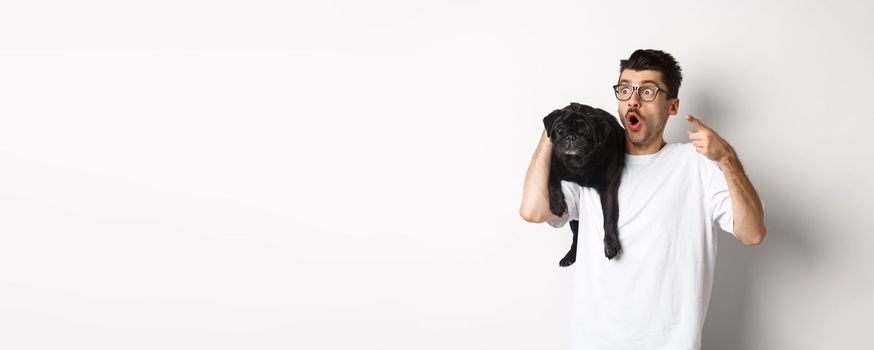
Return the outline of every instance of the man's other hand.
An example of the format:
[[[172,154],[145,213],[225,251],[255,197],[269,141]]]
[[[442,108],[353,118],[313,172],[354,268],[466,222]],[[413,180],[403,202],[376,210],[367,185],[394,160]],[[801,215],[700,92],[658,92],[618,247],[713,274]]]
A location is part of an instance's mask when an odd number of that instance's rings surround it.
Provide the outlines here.
[[[730,157],[734,156],[734,150],[730,145],[713,130],[691,115],[687,115],[685,119],[697,129],[697,131],[686,130],[687,134],[696,150],[711,160],[720,162],[721,163],[727,161]]]

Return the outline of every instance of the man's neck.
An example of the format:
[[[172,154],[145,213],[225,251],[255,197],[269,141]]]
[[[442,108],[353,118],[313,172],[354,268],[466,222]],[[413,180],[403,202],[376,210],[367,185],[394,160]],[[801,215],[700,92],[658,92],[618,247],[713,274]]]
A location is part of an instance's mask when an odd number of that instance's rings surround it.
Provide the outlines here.
[[[655,154],[665,146],[666,142],[662,139],[643,146],[639,146],[632,143],[630,140],[626,139],[626,153],[630,155],[644,155]]]

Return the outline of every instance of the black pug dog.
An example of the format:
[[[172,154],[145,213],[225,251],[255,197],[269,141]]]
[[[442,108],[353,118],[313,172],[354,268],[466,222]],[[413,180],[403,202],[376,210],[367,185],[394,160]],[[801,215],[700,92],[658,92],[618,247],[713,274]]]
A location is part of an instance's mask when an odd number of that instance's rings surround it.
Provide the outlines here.
[[[561,180],[572,181],[582,186],[594,188],[599,193],[604,220],[604,233],[605,254],[608,259],[613,259],[621,250],[618,234],[618,193],[625,157],[625,132],[615,117],[606,111],[581,104],[572,102],[570,105],[552,112],[543,119],[546,130],[553,145],[553,151],[548,182],[550,209],[557,216],[562,216],[568,209],[561,186]],[[578,237],[578,220],[571,220],[570,224],[573,235],[573,242],[570,250],[560,262],[560,266],[565,267],[575,263]]]

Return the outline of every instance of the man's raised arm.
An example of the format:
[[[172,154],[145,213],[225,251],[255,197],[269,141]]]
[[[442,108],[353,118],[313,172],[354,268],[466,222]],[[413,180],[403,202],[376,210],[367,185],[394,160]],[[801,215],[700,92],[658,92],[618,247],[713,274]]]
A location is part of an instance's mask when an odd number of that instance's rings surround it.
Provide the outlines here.
[[[764,212],[760,198],[745,173],[733,148],[713,130],[691,115],[687,115],[685,119],[699,130],[695,132],[687,130],[687,134],[698,152],[710,159],[718,162],[719,166],[723,173],[730,193],[733,211],[733,230],[736,236],[746,245],[760,245],[767,232],[764,220]]]
[[[541,223],[555,216],[550,210],[549,202],[548,181],[551,162],[552,144],[544,128],[541,139],[532,158],[525,178],[522,201],[519,213],[524,220],[534,223]]]

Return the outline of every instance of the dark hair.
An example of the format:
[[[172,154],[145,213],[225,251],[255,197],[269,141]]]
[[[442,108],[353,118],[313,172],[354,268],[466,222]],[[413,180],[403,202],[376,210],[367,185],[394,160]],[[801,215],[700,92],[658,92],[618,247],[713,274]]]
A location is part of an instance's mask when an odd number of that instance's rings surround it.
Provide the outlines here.
[[[632,53],[629,58],[620,60],[620,75],[624,70],[629,69],[638,71],[643,70],[654,70],[660,72],[664,83],[665,83],[669,94],[674,98],[678,97],[679,90],[682,80],[681,68],[673,56],[660,50],[648,49],[638,49]]]

